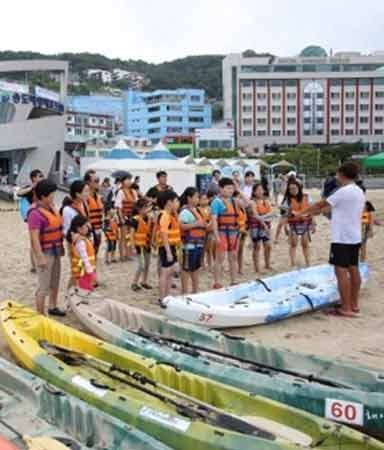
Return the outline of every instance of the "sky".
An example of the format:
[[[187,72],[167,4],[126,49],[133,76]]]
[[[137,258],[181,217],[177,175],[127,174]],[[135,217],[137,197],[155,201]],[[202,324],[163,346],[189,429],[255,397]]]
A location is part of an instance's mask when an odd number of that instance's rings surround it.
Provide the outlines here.
[[[123,59],[139,59],[157,63],[195,54],[224,54],[252,49],[258,52],[270,52],[279,56],[295,56],[306,46],[312,44],[321,45],[327,50],[342,51],[353,50],[367,52],[384,49],[384,0],[378,0],[222,0],[16,0],[12,0],[3,5],[0,32],[0,50],[28,50],[51,54],[63,52],[90,52]]]

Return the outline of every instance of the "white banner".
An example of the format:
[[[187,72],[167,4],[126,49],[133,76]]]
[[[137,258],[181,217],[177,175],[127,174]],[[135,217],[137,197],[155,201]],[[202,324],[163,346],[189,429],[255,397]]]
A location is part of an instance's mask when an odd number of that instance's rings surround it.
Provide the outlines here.
[[[41,87],[40,86],[36,86],[35,89],[35,96],[43,98],[57,102],[61,101],[60,100],[60,95],[57,93]]]
[[[29,94],[29,86],[27,85],[19,84],[0,80],[0,91],[13,92],[20,93]]]

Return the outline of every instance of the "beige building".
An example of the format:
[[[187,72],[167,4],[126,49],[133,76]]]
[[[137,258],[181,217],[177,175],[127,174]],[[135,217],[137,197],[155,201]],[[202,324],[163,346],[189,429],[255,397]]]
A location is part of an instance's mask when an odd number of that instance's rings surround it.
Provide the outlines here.
[[[262,153],[274,145],[283,146],[292,146],[303,143],[319,145],[361,141],[364,149],[372,151],[384,150],[384,52],[363,55],[355,52],[339,53],[330,56],[320,47],[308,47],[297,57],[245,57],[241,54],[230,54],[223,61],[224,120],[234,120],[236,126],[237,146],[256,153]]]

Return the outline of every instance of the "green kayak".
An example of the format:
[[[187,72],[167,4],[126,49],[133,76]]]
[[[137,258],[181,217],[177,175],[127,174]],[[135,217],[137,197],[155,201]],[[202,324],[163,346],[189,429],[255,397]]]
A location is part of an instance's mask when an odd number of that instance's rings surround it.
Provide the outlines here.
[[[182,369],[302,409],[322,417],[345,423],[373,436],[384,439],[384,372],[378,370],[356,366],[347,363],[275,349],[186,323],[172,321],[112,300],[74,293],[71,298],[71,308],[80,321],[96,335],[114,344],[151,358],[173,364]]]

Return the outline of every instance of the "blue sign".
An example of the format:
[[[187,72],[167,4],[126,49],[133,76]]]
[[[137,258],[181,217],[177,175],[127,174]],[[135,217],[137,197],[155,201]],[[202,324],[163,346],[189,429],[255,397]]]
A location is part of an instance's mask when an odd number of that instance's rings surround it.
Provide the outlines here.
[[[63,114],[64,112],[64,106],[62,103],[58,102],[52,100],[37,96],[23,93],[15,93],[11,94],[2,95],[0,98],[1,103],[27,104],[32,103],[34,107],[36,107],[44,109],[48,109]]]

